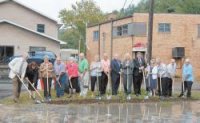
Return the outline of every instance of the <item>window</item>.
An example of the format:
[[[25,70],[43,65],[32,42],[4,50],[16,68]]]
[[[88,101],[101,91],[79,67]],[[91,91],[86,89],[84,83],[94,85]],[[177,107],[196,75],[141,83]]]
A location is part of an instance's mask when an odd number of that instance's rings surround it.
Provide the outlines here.
[[[134,35],[135,36],[146,36],[147,32],[147,27],[145,22],[136,22],[132,23],[132,28],[131,26],[132,30],[132,32],[130,28],[130,33]]]
[[[158,26],[158,32],[171,32],[171,24],[167,23],[160,23],[158,24],[159,28]]]
[[[93,34],[93,41],[98,41],[99,39],[99,31],[94,31]]]
[[[37,24],[37,32],[44,33],[45,31],[45,25],[43,24]]]
[[[128,25],[126,24],[127,25],[123,25],[122,28],[122,33],[123,35],[127,35],[128,33]]]
[[[147,27],[145,22],[135,22],[133,23],[129,23],[121,26],[113,27],[113,37],[126,36],[133,36],[131,35],[138,36],[146,36],[147,31]]]
[[[198,34],[197,35],[199,39],[200,37],[200,24],[198,24]]]
[[[118,27],[117,28],[117,36],[122,36],[122,27],[120,26]]]
[[[126,25],[118,26],[117,29],[117,36],[121,36],[128,35],[128,24],[124,24]]]

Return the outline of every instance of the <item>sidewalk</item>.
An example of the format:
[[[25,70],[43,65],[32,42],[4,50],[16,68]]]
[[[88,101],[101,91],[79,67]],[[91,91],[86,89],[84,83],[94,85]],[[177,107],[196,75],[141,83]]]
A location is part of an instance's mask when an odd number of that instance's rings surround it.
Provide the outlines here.
[[[11,80],[0,80],[0,99],[1,99],[5,97],[11,96],[12,94],[12,88],[13,86]],[[22,91],[26,90],[25,89],[22,84]]]

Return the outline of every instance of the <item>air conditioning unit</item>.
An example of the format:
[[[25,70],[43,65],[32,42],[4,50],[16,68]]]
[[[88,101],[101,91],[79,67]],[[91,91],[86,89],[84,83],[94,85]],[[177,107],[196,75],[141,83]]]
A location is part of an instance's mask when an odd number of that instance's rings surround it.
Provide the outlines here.
[[[185,48],[183,47],[176,47],[172,49],[172,57],[175,58],[181,58],[185,57]]]

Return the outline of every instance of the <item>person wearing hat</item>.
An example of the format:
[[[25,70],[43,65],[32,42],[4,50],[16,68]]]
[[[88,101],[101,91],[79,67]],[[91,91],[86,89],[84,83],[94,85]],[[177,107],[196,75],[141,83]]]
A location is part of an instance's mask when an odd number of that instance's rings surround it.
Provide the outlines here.
[[[59,99],[60,96],[64,96],[65,83],[67,78],[67,77],[65,69],[65,64],[62,62],[60,57],[57,57],[57,58],[54,64],[54,69],[56,76],[56,87],[55,85],[56,89],[56,94]]]
[[[71,57],[70,56],[69,61],[66,65],[66,70],[68,74],[69,78],[69,84],[70,86],[69,87],[76,90],[76,93],[79,93],[80,91],[80,89],[78,81],[78,65],[73,57]]]
[[[17,102],[18,104],[19,100],[21,89],[22,84],[20,80],[24,80],[26,72],[27,67],[28,65],[27,61],[28,57],[28,55],[29,54],[25,53],[20,57],[14,58],[8,65],[10,70],[9,77],[11,80],[12,78],[13,86],[13,96],[14,96],[13,100],[16,104]]]
[[[178,96],[180,97],[184,96],[184,92],[188,91],[187,92],[187,97],[190,98],[191,96],[191,90],[194,79],[193,74],[193,68],[190,62],[190,59],[186,59],[184,64],[182,68],[182,75],[184,84],[183,82],[182,85],[182,91],[180,95]]]
[[[46,54],[46,56],[44,56],[44,61],[40,66],[40,80],[42,80],[44,84],[44,96],[46,100],[47,101],[51,101],[51,87],[52,79],[54,76],[53,66],[51,62],[49,62],[49,58]]]

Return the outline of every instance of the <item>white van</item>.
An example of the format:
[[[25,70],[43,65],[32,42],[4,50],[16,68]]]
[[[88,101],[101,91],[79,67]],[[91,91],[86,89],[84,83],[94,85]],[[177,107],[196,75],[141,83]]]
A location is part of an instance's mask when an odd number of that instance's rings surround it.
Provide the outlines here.
[[[65,61],[68,60],[69,56],[70,57],[78,58],[78,50],[76,49],[60,49],[60,52],[61,60]]]

